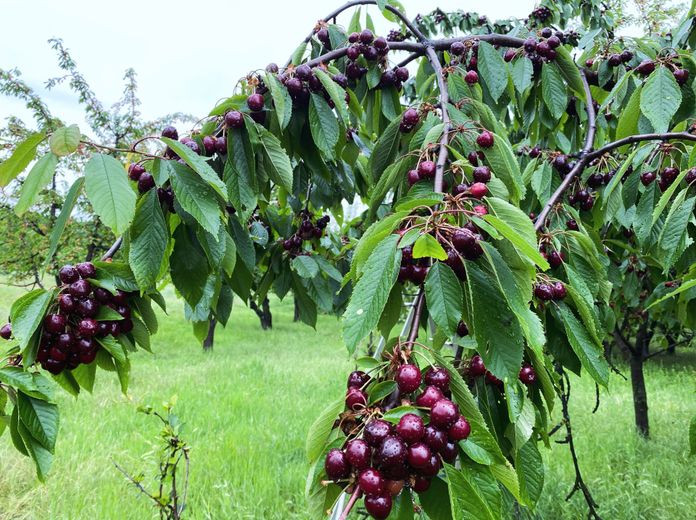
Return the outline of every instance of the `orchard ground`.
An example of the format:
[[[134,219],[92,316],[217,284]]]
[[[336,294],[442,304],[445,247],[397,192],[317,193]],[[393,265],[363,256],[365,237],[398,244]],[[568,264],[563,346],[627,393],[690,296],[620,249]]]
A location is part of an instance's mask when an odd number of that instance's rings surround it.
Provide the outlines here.
[[[186,424],[183,436],[193,446],[188,519],[306,519],[303,490],[307,468],[304,450],[305,433],[319,411],[334,397],[342,394],[351,363],[341,342],[338,320],[320,316],[317,331],[292,321],[292,301],[272,302],[274,330],[262,332],[255,315],[238,302],[227,329],[218,329],[214,353],[206,355],[195,341],[170,288],[166,290],[170,315],[161,319],[159,332],[153,339],[154,355],[139,352],[134,357],[129,398],[121,396],[115,374],[99,372],[94,395],[84,394],[77,401],[60,390],[61,432],[52,473],[44,486],[35,481],[33,462],[14,451],[7,433],[0,439],[0,520],[39,519],[144,519],[156,516],[147,499],[126,483],[113,466],[112,459],[135,474],[144,471],[147,479],[155,476],[154,453],[158,424],[152,419],[136,412],[137,404],[158,404],[177,394],[177,412]],[[572,378],[571,410],[581,468],[605,519],[696,519],[696,476],[693,459],[688,459],[687,434],[689,420],[696,410],[694,395],[696,352],[679,352],[676,356],[654,358],[646,364],[652,439],[644,442],[634,433],[630,383],[612,375],[609,393],[602,393],[600,409],[592,415],[596,393],[590,378]],[[538,516],[548,519],[582,519],[587,508],[579,492],[568,504],[563,500],[573,483],[574,474],[567,446],[554,444],[551,450],[542,450],[548,470]],[[8,316],[9,305],[23,290],[4,286],[0,286],[0,316]]]

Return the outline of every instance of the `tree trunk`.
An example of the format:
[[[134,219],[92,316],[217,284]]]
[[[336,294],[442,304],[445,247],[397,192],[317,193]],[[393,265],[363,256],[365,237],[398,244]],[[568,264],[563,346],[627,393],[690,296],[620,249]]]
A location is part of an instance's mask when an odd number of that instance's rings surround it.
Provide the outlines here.
[[[676,341],[674,337],[670,334],[665,334],[665,338],[668,342],[668,346],[665,352],[669,355],[675,355],[676,351]]]
[[[297,298],[293,298],[294,304],[294,314],[293,321],[296,322],[300,321],[300,307]]]
[[[261,328],[264,330],[272,329],[272,315],[269,304],[269,300],[267,297],[263,300],[261,308],[259,308],[255,301],[251,300],[249,306],[257,315],[260,321]]]
[[[645,383],[643,366],[644,364],[644,359],[641,352],[634,353],[629,358],[633,396],[635,423],[638,433],[647,439],[649,436],[649,421],[647,395]]]
[[[209,321],[208,333],[206,337],[203,342],[203,347],[204,351],[208,352],[213,350],[215,329],[217,322],[215,318],[211,318]]]

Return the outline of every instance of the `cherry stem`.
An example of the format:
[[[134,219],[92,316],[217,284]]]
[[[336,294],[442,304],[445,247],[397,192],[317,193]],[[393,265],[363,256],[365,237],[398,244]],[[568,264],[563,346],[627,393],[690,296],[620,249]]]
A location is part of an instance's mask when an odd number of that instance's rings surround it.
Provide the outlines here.
[[[345,508],[341,514],[338,520],[346,520],[350,512],[354,506],[356,502],[360,497],[361,493],[360,487],[357,485],[352,495]]]
[[[414,311],[407,343],[412,344],[417,340],[420,322],[425,300],[423,287],[421,286],[419,290],[418,294],[414,303]]]

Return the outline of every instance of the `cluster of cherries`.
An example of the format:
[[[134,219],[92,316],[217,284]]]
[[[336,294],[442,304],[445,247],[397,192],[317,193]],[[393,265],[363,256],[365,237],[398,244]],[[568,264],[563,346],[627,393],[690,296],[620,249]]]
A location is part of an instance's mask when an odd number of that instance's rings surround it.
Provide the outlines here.
[[[552,16],[552,12],[547,6],[541,6],[536,8],[530,13],[530,17],[538,20],[542,22],[546,21]]]
[[[385,420],[373,417],[376,410],[368,409],[365,389],[370,382],[370,377],[360,370],[349,374],[346,407],[357,416],[365,419],[364,426],[350,431],[348,440],[343,449],[334,448],[329,451],[325,460],[325,472],[331,480],[348,484],[348,491],[356,486],[364,496],[365,510],[375,519],[386,519],[392,510],[392,497],[398,495],[406,484],[417,494],[426,491],[442,466],[442,461],[452,464],[456,461],[458,454],[457,443],[466,439],[471,431],[470,425],[454,403],[449,399],[450,376],[446,369],[436,366],[429,368],[423,376],[419,368],[412,364],[402,364],[396,370],[394,377],[400,397],[417,394],[414,404],[429,411],[425,418],[413,413],[404,414],[395,426]]]
[[[476,354],[470,360],[467,373],[472,378],[481,377],[485,376],[487,382],[497,386],[499,386],[503,383],[487,369],[480,355]],[[521,368],[518,376],[520,381],[525,385],[530,386],[536,382],[537,375],[533,367],[526,362]]]
[[[282,241],[283,249],[294,255],[298,254],[301,249],[303,241],[308,241],[321,238],[331,218],[327,214],[317,219],[315,224],[312,220],[312,214],[304,210],[300,213],[301,221],[297,229],[296,233]]]
[[[382,37],[375,37],[371,30],[365,28],[361,33],[353,32],[348,37],[348,41],[351,45],[346,49],[346,56],[349,61],[345,69],[347,77],[352,80],[358,80],[367,73],[367,68],[362,66],[358,62],[361,55],[369,62],[374,62],[383,57],[389,52],[389,46],[387,40]],[[401,81],[395,78],[394,86],[398,82],[400,85]],[[394,74],[396,77],[396,70]]]
[[[674,183],[679,175],[679,169],[671,166],[662,169],[658,179],[656,172],[652,171],[643,172],[640,177],[641,182],[644,186],[648,186],[657,180],[660,190],[664,192],[668,188]],[[696,167],[690,168],[684,178],[688,186],[696,182]]]
[[[332,109],[334,107],[334,103],[328,92],[310,66],[306,64],[302,64],[291,70],[287,70],[277,75],[277,79],[286,87],[292,99],[306,106],[312,92],[321,94]],[[345,89],[348,85],[348,80],[346,76],[340,73],[332,75],[332,80]],[[277,65],[271,64],[266,68],[276,72],[278,71]],[[346,103],[350,97],[346,93]]]
[[[539,282],[534,285],[534,296],[541,301],[556,301],[564,299],[567,294],[567,287],[560,281],[550,282]]]
[[[450,52],[453,56],[450,62],[451,65],[461,64],[466,66],[467,72],[464,77],[467,84],[472,85],[478,82],[479,78],[477,70],[478,60],[478,42],[476,41],[469,45],[459,41],[451,43]]]
[[[557,48],[561,46],[565,41],[565,34],[561,31],[555,31],[549,27],[544,27],[539,33],[539,37],[529,36],[523,43],[523,48],[527,57],[537,69],[541,66],[543,62],[550,62],[556,59],[557,55]],[[504,55],[504,59],[508,62],[512,60],[518,52],[514,49],[508,49]]]
[[[65,265],[59,270],[60,292],[53,312],[45,315],[37,359],[43,368],[53,374],[58,374],[66,369],[71,370],[82,364],[90,364],[95,360],[99,346],[95,338],[110,335],[114,337],[131,331],[133,327],[127,293],[120,291],[113,294],[106,290],[92,285],[89,280],[96,276],[96,268],[90,261],[75,265]],[[123,319],[115,320],[96,321],[100,308],[105,305],[120,315]],[[8,340],[12,332],[9,324],[2,328],[2,337]]]

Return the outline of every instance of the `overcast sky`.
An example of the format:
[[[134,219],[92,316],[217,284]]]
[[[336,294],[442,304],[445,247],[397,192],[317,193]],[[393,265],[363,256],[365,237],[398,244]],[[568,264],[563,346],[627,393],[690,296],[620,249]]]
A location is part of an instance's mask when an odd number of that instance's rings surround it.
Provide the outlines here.
[[[123,88],[122,75],[129,66],[137,71],[142,114],[148,119],[179,111],[198,116],[206,115],[216,100],[230,95],[237,80],[251,70],[262,68],[271,61],[282,64],[319,19],[344,1],[276,0],[260,0],[253,2],[206,0],[200,3],[177,0],[122,0],[105,4],[91,0],[2,0],[2,29],[0,33],[0,69],[20,68],[26,82],[43,95],[53,113],[67,122],[82,123],[83,118],[74,95],[63,85],[49,92],[42,88],[47,78],[60,75],[55,53],[46,42],[51,37],[61,37],[94,91],[107,107],[119,99]],[[533,0],[490,0],[478,5],[481,13],[492,19],[527,16],[534,7]],[[439,6],[444,10],[454,10],[465,5],[459,0],[401,0],[410,18]],[[0,95],[0,121],[12,114],[27,117],[21,103]],[[392,26],[382,18],[376,7],[369,7],[380,33]],[[339,24],[348,25],[350,14],[338,18]]]

